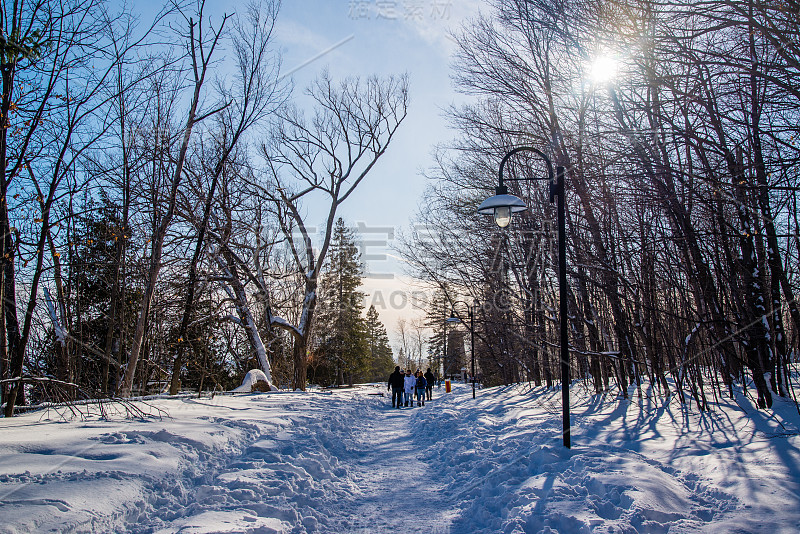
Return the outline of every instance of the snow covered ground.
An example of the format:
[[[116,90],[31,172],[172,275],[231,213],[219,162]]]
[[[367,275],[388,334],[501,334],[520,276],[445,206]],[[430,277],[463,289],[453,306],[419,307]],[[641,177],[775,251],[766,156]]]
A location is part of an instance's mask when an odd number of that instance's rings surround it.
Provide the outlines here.
[[[451,395],[434,389],[434,400],[421,408],[394,410],[382,388],[364,387],[332,392],[276,393],[152,400],[137,405],[152,416],[126,420],[121,414],[65,421],[54,409],[0,420],[0,532],[294,532],[423,532],[427,533],[502,532],[799,532],[800,526],[800,419],[794,404],[778,398],[774,412],[756,411],[747,397],[725,400],[712,413],[699,414],[693,406],[649,396],[624,401],[613,396],[591,396],[580,385],[573,388],[573,449],[561,447],[560,392],[514,387],[481,390],[474,401],[468,388],[458,385]]]

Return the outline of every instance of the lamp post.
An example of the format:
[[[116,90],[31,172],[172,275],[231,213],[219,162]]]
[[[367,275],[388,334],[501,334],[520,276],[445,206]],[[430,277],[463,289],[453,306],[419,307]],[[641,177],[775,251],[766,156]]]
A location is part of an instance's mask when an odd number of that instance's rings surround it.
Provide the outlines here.
[[[445,320],[443,329],[444,329],[443,349],[442,360],[442,375],[439,375],[439,365],[437,363],[437,373],[439,380],[439,387],[441,387],[442,378],[446,378],[445,367],[446,369],[447,361],[447,320]]]
[[[493,215],[495,223],[502,228],[509,226],[513,214],[526,210],[527,206],[520,198],[509,194],[503,178],[503,167],[511,156],[522,151],[534,152],[545,161],[548,172],[550,202],[555,203],[557,199],[559,266],[560,320],[560,349],[562,388],[562,422],[564,447],[570,448],[569,391],[570,376],[567,322],[566,263],[564,177],[564,168],[558,165],[554,179],[553,167],[550,160],[544,153],[533,147],[521,146],[511,150],[501,160],[498,174],[499,180],[495,196],[486,199],[477,210],[479,214]],[[542,180],[545,178],[507,178],[507,180],[522,181]]]
[[[479,307],[479,302],[475,300],[472,306],[468,308],[468,315],[470,319],[471,349],[471,366],[472,388],[473,399],[476,399],[476,380],[475,357],[475,335],[474,320],[475,310]],[[453,309],[450,317],[445,321],[454,323],[463,322],[460,318],[456,317]]]
[[[475,357],[475,335],[474,320],[475,310],[477,307],[477,300],[469,311],[470,324],[471,342],[471,368],[472,390],[472,394],[474,400],[476,397],[476,380]]]

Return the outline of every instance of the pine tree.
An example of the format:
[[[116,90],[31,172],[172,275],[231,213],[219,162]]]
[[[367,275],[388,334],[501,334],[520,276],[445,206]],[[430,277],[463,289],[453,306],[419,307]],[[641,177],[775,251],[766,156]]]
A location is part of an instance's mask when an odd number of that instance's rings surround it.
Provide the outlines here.
[[[101,395],[103,374],[103,356],[101,351],[104,346],[109,327],[114,329],[110,380],[113,388],[118,369],[120,355],[124,353],[130,341],[128,334],[136,324],[130,321],[138,311],[141,295],[134,277],[121,281],[126,298],[117,312],[117,324],[109,323],[110,311],[113,290],[117,240],[123,233],[123,223],[120,219],[116,207],[102,191],[99,201],[87,201],[80,216],[76,216],[71,229],[71,241],[62,262],[64,287],[63,301],[53,303],[67,335],[63,346],[55,340],[55,332],[49,330],[47,346],[38,353],[34,364],[43,374],[80,385],[83,391]],[[42,389],[34,387],[33,400],[50,400]],[[142,245],[131,239],[126,245],[131,249]],[[54,288],[53,293],[54,300],[58,295]]]
[[[326,381],[341,384],[346,380],[351,385],[355,379],[363,379],[369,371],[369,363],[364,320],[362,316],[364,293],[358,290],[363,274],[363,270],[353,230],[346,227],[343,219],[339,218],[334,227],[330,250],[322,275],[319,294],[320,303],[318,319],[316,327],[316,348],[314,356],[320,364],[316,367],[314,381]]]
[[[434,294],[428,309],[425,324],[432,332],[428,342],[428,354],[430,366],[437,374],[441,375],[443,365],[446,359],[444,343],[445,336],[445,332],[452,329],[447,326],[446,319],[450,316],[451,304],[444,289],[438,289]]]
[[[385,381],[388,375],[393,371],[394,365],[393,353],[389,343],[388,335],[385,327],[380,320],[377,310],[372,304],[367,312],[365,325],[367,345],[369,350],[369,358],[370,368],[366,380],[372,382]]]

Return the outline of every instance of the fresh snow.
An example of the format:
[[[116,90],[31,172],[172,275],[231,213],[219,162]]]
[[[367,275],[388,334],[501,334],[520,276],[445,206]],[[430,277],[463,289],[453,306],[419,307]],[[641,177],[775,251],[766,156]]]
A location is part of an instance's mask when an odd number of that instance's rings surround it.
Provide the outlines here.
[[[628,401],[613,395],[591,395],[581,384],[572,387],[572,450],[562,447],[560,391],[518,386],[480,390],[475,401],[470,388],[457,384],[452,394],[434,388],[434,400],[419,408],[392,409],[384,387],[368,386],[330,391],[288,392],[136,401],[137,408],[151,416],[128,420],[122,411],[65,420],[73,412],[53,408],[0,421],[0,532],[269,533],[337,532],[517,533],[530,532],[743,532],[800,532],[800,418],[793,403],[778,397],[773,411],[758,411],[749,397],[720,398],[720,406],[708,413],[697,413],[693,402],[679,403],[677,397],[638,396],[632,387]]]

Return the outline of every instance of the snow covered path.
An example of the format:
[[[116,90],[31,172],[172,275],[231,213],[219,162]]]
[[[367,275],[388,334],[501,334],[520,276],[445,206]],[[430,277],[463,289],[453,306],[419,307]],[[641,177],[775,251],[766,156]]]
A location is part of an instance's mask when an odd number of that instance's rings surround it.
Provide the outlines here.
[[[349,473],[352,480],[359,489],[357,494],[341,503],[341,517],[336,532],[401,532],[405,531],[439,533],[449,532],[449,526],[455,512],[442,493],[443,485],[429,465],[421,459],[423,451],[412,433],[411,419],[420,414],[420,410],[430,410],[436,405],[434,401],[421,408],[392,409],[388,404],[376,407],[377,413],[369,413],[367,417],[359,418],[353,434],[357,460],[351,464]],[[432,434],[436,428],[429,428]]]
[[[280,393],[155,400],[141,408],[170,415],[135,419],[92,415],[66,422],[51,410],[0,421],[0,533],[32,532],[231,533],[340,533],[407,532],[432,534],[562,532],[735,532],[794,533],[800,531],[800,418],[793,403],[777,398],[774,412],[757,411],[749,398],[723,399],[713,413],[697,413],[691,405],[652,395],[623,400],[611,395],[589,395],[578,386],[573,391],[573,449],[561,447],[559,392],[520,386],[482,390],[474,401],[468,388],[459,384],[451,395],[435,389],[434,400],[421,408],[393,410],[382,388],[366,387],[333,392]]]

